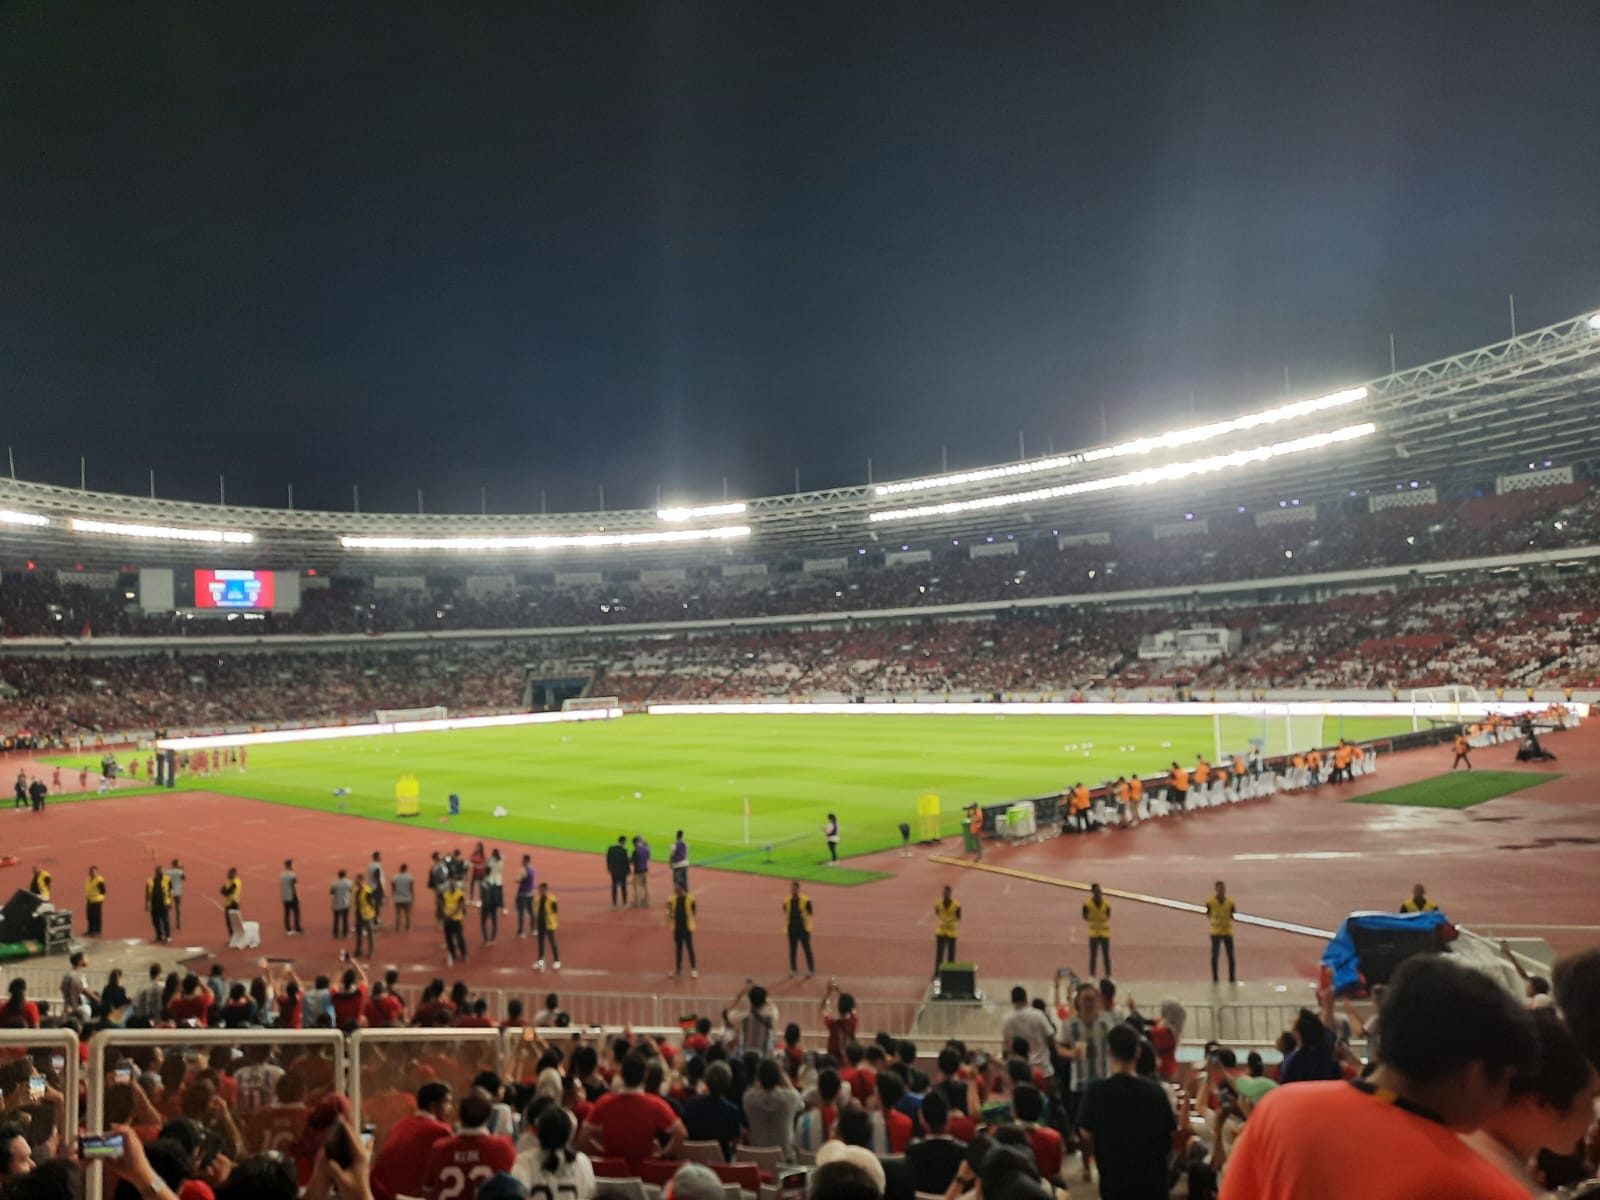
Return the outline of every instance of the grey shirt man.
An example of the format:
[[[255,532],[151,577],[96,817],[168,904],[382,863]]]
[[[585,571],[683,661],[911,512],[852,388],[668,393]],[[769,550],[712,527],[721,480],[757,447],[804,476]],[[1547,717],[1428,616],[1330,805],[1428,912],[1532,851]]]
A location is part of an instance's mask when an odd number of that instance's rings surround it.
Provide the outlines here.
[[[181,899],[183,895],[186,870],[177,864],[167,868],[165,872],[171,884],[171,893],[175,900]]]
[[[1026,1040],[1028,1047],[1028,1058],[1030,1065],[1040,1070],[1048,1078],[1053,1072],[1049,1051],[1050,1044],[1054,1037],[1054,1027],[1046,1015],[1038,1010],[1030,1007],[1013,1008],[1003,1021],[1001,1030],[1002,1046],[1007,1054],[1013,1041],[1019,1037]]]
[[[396,904],[413,904],[414,892],[414,879],[411,873],[403,870],[392,878],[393,891],[393,899]]]
[[[754,1146],[780,1146],[787,1151],[792,1149],[795,1118],[806,1107],[798,1092],[791,1088],[779,1087],[770,1090],[756,1085],[745,1092],[742,1101],[749,1129],[750,1144]]]
[[[353,882],[347,878],[336,878],[330,888],[330,892],[332,899],[332,910],[337,911],[348,910],[351,906],[351,901],[353,890]]]
[[[297,902],[297,873],[291,869],[285,869],[280,876],[280,894],[282,902],[286,904]]]

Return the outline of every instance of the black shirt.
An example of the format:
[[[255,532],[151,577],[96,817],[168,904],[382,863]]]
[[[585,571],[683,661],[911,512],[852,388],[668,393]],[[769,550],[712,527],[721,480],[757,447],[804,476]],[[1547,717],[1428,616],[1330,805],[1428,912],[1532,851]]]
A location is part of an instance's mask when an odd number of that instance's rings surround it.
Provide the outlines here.
[[[912,1142],[906,1150],[906,1161],[910,1164],[917,1192],[941,1194],[945,1192],[954,1178],[966,1153],[967,1143],[948,1137],[935,1137]]]
[[[612,845],[607,852],[607,862],[609,873],[613,879],[626,879],[630,870],[629,854],[622,845]]]
[[[1079,1125],[1094,1137],[1094,1154],[1100,1170],[1100,1194],[1103,1200],[1167,1200],[1168,1159],[1177,1125],[1173,1109],[1161,1084],[1132,1075],[1117,1073],[1089,1084],[1080,1107]]]

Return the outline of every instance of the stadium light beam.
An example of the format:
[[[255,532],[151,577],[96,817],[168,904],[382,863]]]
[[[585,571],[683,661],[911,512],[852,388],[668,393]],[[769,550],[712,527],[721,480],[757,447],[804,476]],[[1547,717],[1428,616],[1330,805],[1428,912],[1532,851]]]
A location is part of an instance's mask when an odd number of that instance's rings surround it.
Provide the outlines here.
[[[725,517],[742,515],[748,509],[744,502],[729,502],[705,505],[659,508],[656,514],[659,520],[670,522],[679,522],[707,518]]]
[[[35,527],[46,527],[50,525],[50,519],[44,515],[10,510],[0,510],[0,524],[4,524]]]
[[[193,542],[200,543],[248,545],[255,541],[255,535],[246,531],[184,528],[108,522],[83,518],[71,518],[70,525],[72,531],[130,538]]]
[[[1069,466],[1177,448],[1289,420],[1293,420],[1357,402],[1368,396],[1366,387],[1355,387],[1231,419],[1164,433],[1096,449],[993,467],[879,485],[873,490],[882,497],[1051,471]]]
[[[971,512],[1172,481],[1321,449],[1365,437],[1375,432],[1375,425],[1367,422],[1291,440],[1099,479],[1016,493],[898,509],[880,510],[870,513],[868,519],[873,522],[901,521]]]
[[[749,526],[727,526],[714,528],[635,533],[477,537],[442,537],[344,536],[339,539],[342,548],[362,550],[535,551],[575,548],[603,548],[668,545],[686,543],[733,540],[749,536],[751,531]]]

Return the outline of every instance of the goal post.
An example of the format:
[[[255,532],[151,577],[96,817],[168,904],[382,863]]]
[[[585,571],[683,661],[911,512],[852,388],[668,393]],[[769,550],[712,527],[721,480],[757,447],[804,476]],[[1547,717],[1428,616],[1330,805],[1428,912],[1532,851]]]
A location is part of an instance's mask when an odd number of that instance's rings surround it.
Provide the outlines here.
[[[562,702],[562,712],[606,710],[616,709],[622,707],[619,698],[615,696],[592,696],[588,697],[573,697],[566,699]]]
[[[377,724],[390,724],[417,721],[444,720],[449,716],[446,706],[435,705],[415,708],[387,709],[375,709],[374,714]]]
[[[1213,738],[1216,760],[1220,762],[1229,754],[1246,752],[1253,747],[1258,747],[1264,756],[1286,755],[1324,745],[1324,715],[1292,711],[1285,705],[1264,704],[1259,707],[1237,712],[1219,713],[1213,715]]]
[[[1472,710],[1468,715],[1477,716],[1483,712],[1481,697],[1476,688],[1469,685],[1452,684],[1411,690],[1409,696],[1413,731],[1420,730],[1424,724],[1461,724],[1463,716],[1463,705]]]

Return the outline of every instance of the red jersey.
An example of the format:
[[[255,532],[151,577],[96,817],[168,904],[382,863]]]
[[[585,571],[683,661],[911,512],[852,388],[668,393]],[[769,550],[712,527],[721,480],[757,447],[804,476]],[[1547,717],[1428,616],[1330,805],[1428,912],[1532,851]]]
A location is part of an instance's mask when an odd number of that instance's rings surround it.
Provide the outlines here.
[[[843,1063],[847,1061],[846,1046],[855,1039],[858,1026],[858,1015],[853,1011],[842,1016],[825,1016],[824,1021],[828,1036],[828,1053],[836,1062]]]
[[[910,1115],[895,1109],[882,1112],[887,1134],[889,1154],[903,1154],[912,1139],[913,1125]]]
[[[845,1067],[838,1072],[842,1081],[850,1086],[853,1098],[864,1103],[874,1095],[876,1073],[868,1067]]]
[[[213,997],[209,989],[202,986],[192,994],[181,993],[175,996],[169,1004],[168,1010],[173,1020],[180,1025],[186,1020],[194,1020],[205,1026],[208,1014],[213,1002]]]
[[[331,994],[331,1004],[336,1028],[348,1031],[359,1027],[367,1000],[368,990],[365,986],[361,986],[352,991],[339,991]]]
[[[439,1142],[451,1137],[451,1128],[428,1114],[414,1112],[410,1116],[396,1124],[385,1139],[381,1150],[374,1159],[371,1171],[371,1185],[376,1200],[394,1200],[399,1195],[415,1195],[419,1181],[424,1180],[433,1147]]]
[[[1061,1135],[1055,1130],[1034,1126],[1027,1129],[1030,1144],[1041,1176],[1047,1181],[1059,1177],[1062,1165],[1063,1152]]]
[[[386,992],[382,995],[370,997],[365,1010],[365,1017],[369,1026],[376,1027],[386,1026],[393,1022],[398,1022],[403,1013],[403,1005],[398,997]]]
[[[279,1014],[280,1027],[298,1029],[303,1027],[303,998],[298,995],[292,997],[286,994],[277,996],[275,1003]]]
[[[634,1173],[639,1171],[641,1163],[652,1156],[658,1134],[665,1133],[678,1123],[677,1115],[662,1097],[641,1092],[616,1092],[599,1099],[585,1120],[599,1131],[604,1157],[625,1159]]]
[[[435,1143],[430,1151],[423,1192],[425,1200],[475,1200],[480,1185],[498,1173],[510,1171],[516,1160],[516,1150],[508,1138],[479,1133],[462,1133]]]
[[[281,1154],[288,1154],[292,1145],[304,1129],[309,1110],[304,1104],[277,1104],[258,1109],[250,1118],[246,1127],[246,1143],[251,1153],[277,1152]]]

